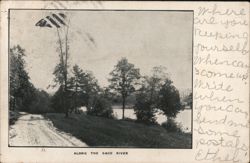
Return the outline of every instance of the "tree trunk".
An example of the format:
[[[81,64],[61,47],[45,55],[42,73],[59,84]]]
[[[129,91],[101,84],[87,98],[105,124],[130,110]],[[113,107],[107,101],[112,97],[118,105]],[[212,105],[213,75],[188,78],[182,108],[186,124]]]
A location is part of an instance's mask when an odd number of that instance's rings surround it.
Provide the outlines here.
[[[122,99],[122,108],[123,114],[122,115],[122,119],[124,119],[125,106],[125,102],[126,98],[124,96]]]
[[[65,116],[67,119],[69,112],[68,106],[70,106],[66,103],[68,102],[67,97],[67,91],[64,85],[63,92],[63,97],[62,95],[63,99],[63,107],[65,114]]]
[[[67,87],[67,79],[68,81],[67,76],[67,72],[68,74],[67,69],[68,63],[67,65],[68,55],[68,25],[67,27],[67,31],[65,37],[65,56],[66,54],[65,59],[65,66],[64,64],[65,68],[64,72],[65,74],[64,78],[65,86],[65,95],[66,99],[64,99],[68,102],[67,100],[68,98],[67,94],[68,96]],[[66,105],[65,117],[68,117],[68,106],[70,105]]]
[[[78,91],[77,88],[77,84],[75,84],[75,88],[74,101],[74,111],[76,114],[77,110],[77,103],[76,105],[77,92]]]
[[[66,104],[64,105],[65,111],[65,116],[67,119],[69,112],[68,105]]]

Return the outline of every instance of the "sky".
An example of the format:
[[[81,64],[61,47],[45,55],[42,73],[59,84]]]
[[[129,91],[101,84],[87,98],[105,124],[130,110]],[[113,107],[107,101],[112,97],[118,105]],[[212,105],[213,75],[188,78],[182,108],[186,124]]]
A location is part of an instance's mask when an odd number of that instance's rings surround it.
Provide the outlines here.
[[[107,86],[109,75],[117,61],[123,57],[127,58],[129,62],[134,64],[136,68],[140,68],[141,75],[148,75],[153,67],[162,65],[166,67],[175,87],[180,90],[192,89],[192,34],[193,12],[159,11],[67,11],[65,13],[70,20],[69,27],[69,62],[71,66],[77,64],[84,70],[92,71],[101,86]],[[52,13],[58,13],[62,11],[38,10],[10,10],[10,48],[18,44],[25,49],[25,53],[26,69],[34,86],[52,93],[56,89],[48,88],[47,90],[48,85],[56,84],[53,81],[54,77],[52,73],[56,65],[59,61],[58,44],[57,45],[58,38],[56,28],[40,27],[34,25],[39,21]]]

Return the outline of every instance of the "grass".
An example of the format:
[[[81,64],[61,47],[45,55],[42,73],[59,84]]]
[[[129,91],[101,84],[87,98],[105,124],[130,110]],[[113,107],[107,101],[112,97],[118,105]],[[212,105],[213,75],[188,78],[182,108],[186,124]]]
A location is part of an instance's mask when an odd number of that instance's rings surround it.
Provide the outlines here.
[[[64,114],[54,113],[50,113],[44,116],[51,120],[54,126],[59,129],[67,133],[69,133],[86,143],[88,145],[94,147],[126,147],[149,148],[191,148],[192,135],[187,133],[181,133],[167,132],[164,128],[159,125],[152,125],[150,126],[134,122],[122,120],[117,120],[109,119],[81,114],[77,115],[72,113],[69,118],[64,118]]]

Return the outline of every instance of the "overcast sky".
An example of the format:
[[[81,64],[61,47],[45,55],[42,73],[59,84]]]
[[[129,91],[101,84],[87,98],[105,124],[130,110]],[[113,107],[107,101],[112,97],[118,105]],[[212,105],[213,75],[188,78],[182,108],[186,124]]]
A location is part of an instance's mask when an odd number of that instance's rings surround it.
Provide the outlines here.
[[[152,67],[161,65],[166,67],[177,89],[183,90],[192,88],[192,31],[193,15],[191,12],[159,11],[72,11],[65,13],[70,19],[69,40],[70,38],[70,65],[78,64],[82,69],[92,71],[101,86],[108,86],[107,78],[109,73],[120,58],[125,57],[138,68],[140,68],[141,74],[145,75],[150,73]],[[41,19],[51,14],[48,10],[11,10],[10,15],[10,47],[18,44],[26,50],[26,56],[27,70],[33,84],[37,87],[51,92],[51,89],[47,90],[47,86],[53,84],[53,71],[59,59],[57,49],[58,44],[56,44],[58,38],[55,28],[38,27],[34,25]],[[59,11],[51,11],[55,13],[59,13]]]

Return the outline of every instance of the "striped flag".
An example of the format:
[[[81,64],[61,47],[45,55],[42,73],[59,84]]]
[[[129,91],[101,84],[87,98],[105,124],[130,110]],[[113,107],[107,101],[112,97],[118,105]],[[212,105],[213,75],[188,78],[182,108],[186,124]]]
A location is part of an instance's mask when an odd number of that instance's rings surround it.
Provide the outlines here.
[[[66,25],[65,21],[66,19],[66,15],[62,13],[58,13],[58,14],[53,13],[49,16],[46,16],[46,17],[38,21],[35,25],[35,26],[46,27],[52,28],[54,26],[57,28],[59,28]]]

